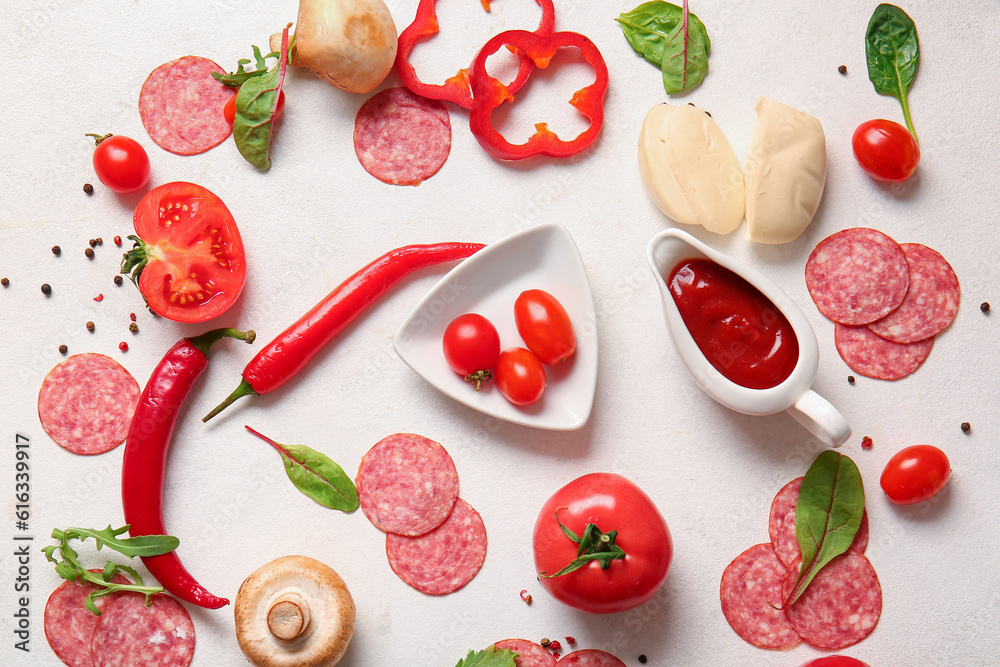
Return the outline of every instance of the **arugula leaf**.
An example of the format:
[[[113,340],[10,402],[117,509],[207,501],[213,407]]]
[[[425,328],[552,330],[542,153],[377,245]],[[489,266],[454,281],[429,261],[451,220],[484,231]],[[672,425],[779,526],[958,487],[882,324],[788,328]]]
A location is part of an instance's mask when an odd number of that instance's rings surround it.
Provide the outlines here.
[[[269,147],[273,132],[273,121],[287,66],[289,44],[288,31],[290,24],[283,30],[279,62],[274,68],[256,76],[249,77],[240,87],[235,99],[236,113],[233,125],[233,134],[238,150],[244,158],[259,170],[266,170],[270,168]]]
[[[876,8],[869,22],[866,33],[866,56],[869,78],[879,94],[892,96],[900,100],[907,129],[916,138],[908,104],[908,92],[915,76],[919,61],[919,44],[915,24],[903,9],[891,4],[880,4]]]
[[[862,478],[856,465],[851,459],[832,450],[826,450],[818,456],[804,477],[796,506],[796,533],[802,557],[799,573],[785,605],[794,603],[821,569],[834,558],[846,552],[852,543],[860,526],[864,510],[864,492]]]
[[[280,60],[280,53],[274,52],[262,56],[259,48],[255,44],[252,48],[257,69],[248,71],[244,67],[251,62],[249,59],[241,59],[237,61],[238,67],[237,71],[225,74],[219,74],[212,71],[212,76],[225,85],[234,88],[239,88],[249,79],[253,77],[265,75],[268,71],[265,58],[275,58]]]
[[[683,11],[682,7],[659,0],[651,0],[626,13],[621,14],[616,20],[620,25],[627,40],[636,53],[643,56],[648,62],[659,68],[662,66],[662,56],[665,45],[674,29],[683,21]],[[711,49],[711,42],[704,24],[695,14],[689,13],[690,22],[689,29],[691,38],[701,46],[707,55]]]
[[[490,645],[487,649],[477,652],[470,650],[466,657],[458,662],[456,667],[516,667],[515,658],[518,654],[508,649],[503,649],[497,652],[494,647]]]
[[[355,484],[339,465],[322,453],[303,445],[282,445],[261,434],[250,427],[244,426],[247,430],[259,437],[276,449],[282,458],[287,475],[297,489],[323,506],[348,512],[354,512],[360,506]]]
[[[82,542],[89,538],[94,539],[97,550],[105,546],[130,557],[161,555],[172,551],[180,545],[177,537],[166,535],[151,535],[126,538],[119,537],[129,529],[129,524],[114,530],[110,525],[105,529],[99,530],[78,528],[54,529],[51,536],[61,543],[42,548],[48,561],[54,563],[56,572],[60,577],[69,581],[89,582],[97,587],[85,600],[85,607],[97,616],[101,614],[95,603],[96,599],[118,591],[133,591],[145,594],[147,606],[151,604],[151,596],[163,590],[161,586],[145,586],[141,577],[136,570],[128,566],[108,561],[100,573],[94,573],[83,567],[78,561],[79,555],[69,544],[69,540],[76,539]],[[114,577],[123,572],[130,575],[135,583],[123,584],[112,581]]]

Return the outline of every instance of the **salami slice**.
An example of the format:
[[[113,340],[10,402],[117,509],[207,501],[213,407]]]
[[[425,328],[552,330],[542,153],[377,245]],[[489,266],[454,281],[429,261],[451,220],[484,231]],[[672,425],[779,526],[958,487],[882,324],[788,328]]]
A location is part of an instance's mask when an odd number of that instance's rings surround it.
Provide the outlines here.
[[[960,287],[956,274],[948,262],[936,251],[921,244],[906,243],[901,245],[908,264],[909,286],[904,299],[898,308],[883,318],[867,325],[871,330],[883,338],[898,343],[910,343],[926,339],[937,334],[951,323],[958,311],[960,300]]]
[[[226,71],[211,60],[195,56],[185,56],[159,66],[147,78],[140,91],[139,110],[143,125],[152,140],[166,150],[181,155],[191,155],[203,152],[221,143],[231,134],[232,128],[225,119],[223,110],[226,103],[235,95],[235,91],[212,77],[212,71],[223,75]]]
[[[44,611],[44,630],[47,641],[55,654],[63,663],[72,667],[93,667],[93,660],[91,654],[91,640],[99,617],[85,607],[86,598],[100,587],[88,582],[64,581],[48,598]],[[117,592],[97,598],[94,603],[101,612],[121,594]],[[116,583],[130,583],[128,579],[120,575],[115,575],[111,580]],[[94,574],[101,574],[101,569],[91,569]]]
[[[101,354],[86,353],[71,356],[53,368],[43,382],[38,399],[38,415],[43,428],[56,443],[74,453],[88,455],[98,454],[111,450],[125,440],[140,393],[138,383],[126,369],[109,357]]]
[[[796,602],[786,607],[784,613],[790,624],[803,640],[815,647],[825,649],[840,649],[854,645],[869,635],[878,623],[882,606],[882,590],[875,571],[866,557],[852,549],[830,561],[819,572]],[[782,589],[783,595],[788,595],[794,585],[799,566],[798,562],[788,569]]]
[[[894,343],[879,336],[865,326],[847,326],[838,323],[835,327],[835,344],[840,355],[850,368],[858,373],[872,378],[884,380],[896,380],[911,374],[925,361],[933,346],[934,341],[933,337],[912,343]]]
[[[800,639],[783,612],[771,605],[780,605],[782,601],[782,583],[786,576],[786,567],[778,558],[770,544],[760,544],[749,548],[730,563],[723,573],[720,591],[722,610],[733,630],[748,642],[761,648],[772,649],[787,649],[799,643]]]
[[[835,233],[821,241],[810,255],[805,268],[806,285],[811,296],[821,313],[835,322],[850,325],[863,325],[881,319],[897,308],[903,302],[909,283],[907,264],[904,252],[894,240],[877,230],[865,228],[852,228]]]
[[[508,649],[518,654],[515,660],[516,667],[554,667],[557,661],[556,657],[539,644],[525,639],[506,639],[493,644],[496,650]]]
[[[569,653],[560,658],[556,664],[556,667],[626,667],[626,664],[610,653],[594,649],[584,649]]]
[[[383,182],[396,185],[416,185],[436,174],[449,156],[451,144],[451,127],[448,111],[440,101],[424,98],[403,87],[385,89],[367,100],[358,113],[355,120],[354,145],[357,156],[365,170]]]
[[[451,513],[458,496],[458,475],[452,459],[441,445],[422,436],[411,434],[395,434],[385,438],[375,445],[362,459],[356,481],[360,505],[364,513],[377,528],[386,532],[409,536],[417,536],[429,532],[444,522]]]
[[[394,572],[406,583],[417,590],[429,595],[444,595],[462,588],[474,578],[484,562],[487,548],[487,534],[480,515],[465,501],[458,498],[448,519],[429,533],[416,537],[386,534],[386,550],[389,563]]]
[[[784,486],[775,497],[771,505],[768,528],[772,546],[778,558],[786,567],[792,565],[801,555],[796,534],[796,506],[803,477],[798,477]],[[864,511],[861,523],[850,548],[862,553],[866,550],[869,539],[868,511]]]
[[[152,606],[146,607],[144,595],[137,593],[124,593],[104,610],[95,627],[91,644],[91,649],[95,667],[122,667],[138,665],[165,667],[185,667],[191,663],[195,648],[195,628],[187,612],[181,604],[168,595],[158,593],[152,597]]]

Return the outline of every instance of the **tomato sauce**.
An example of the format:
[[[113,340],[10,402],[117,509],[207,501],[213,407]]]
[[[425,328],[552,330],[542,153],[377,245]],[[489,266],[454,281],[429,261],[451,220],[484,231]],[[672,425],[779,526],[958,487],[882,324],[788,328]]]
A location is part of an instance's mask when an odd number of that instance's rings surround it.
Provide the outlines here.
[[[735,273],[708,259],[689,259],[681,262],[672,271],[668,280],[669,289],[684,322],[698,347],[713,366],[725,377],[735,383],[751,389],[767,389],[778,385],[790,375],[797,362],[799,354],[798,342],[790,323],[781,311],[757,289]]]

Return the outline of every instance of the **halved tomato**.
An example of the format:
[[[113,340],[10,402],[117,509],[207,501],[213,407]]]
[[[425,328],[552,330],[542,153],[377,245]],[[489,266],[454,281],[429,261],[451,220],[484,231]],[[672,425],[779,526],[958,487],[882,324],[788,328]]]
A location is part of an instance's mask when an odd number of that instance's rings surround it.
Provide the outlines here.
[[[245,282],[246,266],[244,246],[233,216],[220,198],[202,186],[185,182],[171,182],[153,189],[142,198],[134,213],[134,227],[137,234],[127,237],[135,241],[135,247],[124,255],[121,271],[129,274],[143,295],[150,309],[163,317],[180,322],[203,322],[223,314],[238,298]]]

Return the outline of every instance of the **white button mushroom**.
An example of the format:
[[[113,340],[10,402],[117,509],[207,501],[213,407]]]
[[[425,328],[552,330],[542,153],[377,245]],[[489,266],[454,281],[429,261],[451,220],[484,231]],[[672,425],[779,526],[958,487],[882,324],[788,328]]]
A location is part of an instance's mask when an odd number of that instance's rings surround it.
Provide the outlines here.
[[[372,91],[387,77],[394,63],[397,49],[397,33],[391,14],[382,0],[300,0],[295,33],[295,41],[290,54],[290,65],[304,66],[325,81],[347,92],[364,93]],[[281,34],[271,36],[270,44],[272,51],[280,51]]]
[[[251,663],[259,667],[330,667],[337,664],[343,656],[353,634],[356,612],[353,600],[342,578],[331,568],[317,560],[303,556],[286,556],[267,563],[249,576],[240,587],[234,606],[237,638],[241,649]]]

